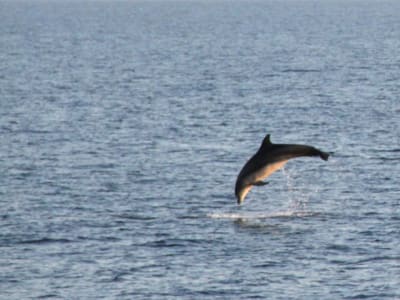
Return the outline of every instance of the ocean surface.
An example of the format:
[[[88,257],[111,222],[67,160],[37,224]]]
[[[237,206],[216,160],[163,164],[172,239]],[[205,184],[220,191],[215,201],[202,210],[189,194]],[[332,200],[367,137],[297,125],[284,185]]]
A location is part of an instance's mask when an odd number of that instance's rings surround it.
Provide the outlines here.
[[[400,1],[289,0],[273,1],[25,1],[0,0],[0,299],[385,299],[400,299]],[[253,188],[242,206],[235,204],[234,187],[237,174],[268,132],[275,143],[296,143],[312,145],[332,154],[328,162],[314,158],[295,159],[268,179],[269,186]]]

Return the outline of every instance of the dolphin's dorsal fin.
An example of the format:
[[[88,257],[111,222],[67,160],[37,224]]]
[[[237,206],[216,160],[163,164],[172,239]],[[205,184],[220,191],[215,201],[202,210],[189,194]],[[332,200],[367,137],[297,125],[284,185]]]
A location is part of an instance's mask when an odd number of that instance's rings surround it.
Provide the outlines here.
[[[268,146],[272,144],[270,138],[270,134],[267,134],[264,139],[262,145],[263,147]]]
[[[264,139],[259,150],[260,151],[261,151],[270,147],[272,144],[270,140],[270,134],[267,134]]]

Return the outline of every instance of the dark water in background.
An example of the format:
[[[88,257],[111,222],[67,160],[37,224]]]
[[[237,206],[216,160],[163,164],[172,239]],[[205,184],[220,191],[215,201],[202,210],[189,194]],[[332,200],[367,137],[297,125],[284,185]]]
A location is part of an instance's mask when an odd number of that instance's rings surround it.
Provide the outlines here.
[[[62,1],[0,2],[0,299],[7,299],[225,299],[400,299],[400,189],[399,185],[400,159],[400,3],[396,1],[333,1],[250,1],[76,2]],[[241,208],[236,206],[233,189],[237,173],[267,132],[275,142],[311,144],[334,154],[327,163],[317,159],[301,159],[290,162],[283,171],[272,175],[269,186],[252,190]]]

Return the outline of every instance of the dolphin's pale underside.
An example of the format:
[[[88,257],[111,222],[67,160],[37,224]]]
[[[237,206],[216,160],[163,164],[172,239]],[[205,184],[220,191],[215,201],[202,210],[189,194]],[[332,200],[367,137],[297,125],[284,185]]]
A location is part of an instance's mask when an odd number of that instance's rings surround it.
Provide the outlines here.
[[[324,160],[328,160],[329,154],[311,146],[291,144],[275,144],[271,143],[269,133],[264,139],[258,151],[249,159],[240,172],[237,178],[235,189],[235,196],[236,194],[238,204],[242,203],[247,194],[253,186],[262,186],[268,183],[262,181],[276,171],[282,168],[287,162],[289,160],[293,158],[307,156],[318,156]]]

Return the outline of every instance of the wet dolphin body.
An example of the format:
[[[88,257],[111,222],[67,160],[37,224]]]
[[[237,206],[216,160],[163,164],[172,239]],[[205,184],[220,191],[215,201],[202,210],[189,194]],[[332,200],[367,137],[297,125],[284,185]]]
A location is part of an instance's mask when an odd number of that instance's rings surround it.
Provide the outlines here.
[[[318,156],[325,161],[328,160],[329,154],[322,151],[311,146],[291,144],[275,144],[271,143],[269,133],[264,139],[258,151],[249,159],[240,172],[237,178],[235,189],[235,196],[236,194],[238,204],[242,203],[247,194],[253,186],[263,186],[269,183],[262,181],[276,171],[283,167],[289,159],[306,156]]]

